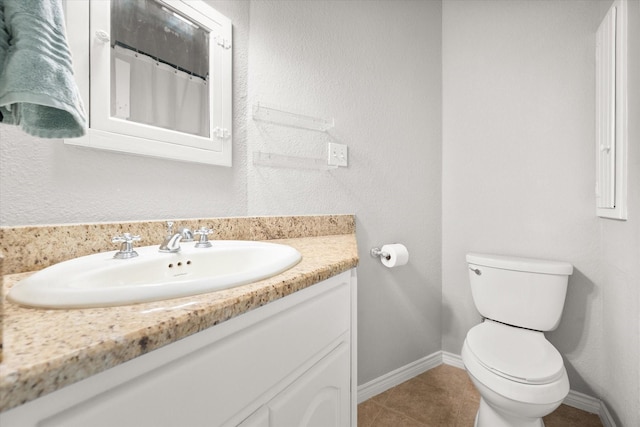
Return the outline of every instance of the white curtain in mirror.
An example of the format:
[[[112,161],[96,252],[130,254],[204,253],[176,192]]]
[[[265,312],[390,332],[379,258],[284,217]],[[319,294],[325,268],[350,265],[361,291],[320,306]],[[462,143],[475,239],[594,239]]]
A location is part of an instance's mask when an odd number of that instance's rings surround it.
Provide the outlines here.
[[[197,76],[186,73],[146,55],[120,46],[114,46],[113,80],[115,99],[112,103],[112,115],[119,118],[201,136],[209,137],[209,121],[207,104],[209,88],[205,80]]]

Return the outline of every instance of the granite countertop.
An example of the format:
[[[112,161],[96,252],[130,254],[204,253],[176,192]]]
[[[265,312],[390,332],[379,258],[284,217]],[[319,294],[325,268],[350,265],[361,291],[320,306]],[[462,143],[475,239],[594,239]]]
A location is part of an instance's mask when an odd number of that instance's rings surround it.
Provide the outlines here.
[[[335,235],[268,240],[293,246],[302,254],[301,262],[287,271],[271,278],[235,288],[194,296],[155,302],[116,307],[62,310],[31,309],[4,301],[4,338],[3,359],[0,367],[0,412],[15,407],[124,362],[278,299],[355,267],[358,261],[355,233]],[[4,276],[4,294],[16,283],[32,273],[18,273]]]

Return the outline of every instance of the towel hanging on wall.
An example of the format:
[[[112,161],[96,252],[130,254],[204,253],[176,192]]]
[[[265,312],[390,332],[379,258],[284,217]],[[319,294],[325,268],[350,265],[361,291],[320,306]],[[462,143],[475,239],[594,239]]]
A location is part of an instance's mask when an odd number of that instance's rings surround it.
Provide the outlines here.
[[[61,0],[0,0],[0,122],[20,126],[26,133],[43,138],[70,138],[83,136],[86,131],[86,117],[77,86],[73,76],[71,55],[66,38],[64,17]]]

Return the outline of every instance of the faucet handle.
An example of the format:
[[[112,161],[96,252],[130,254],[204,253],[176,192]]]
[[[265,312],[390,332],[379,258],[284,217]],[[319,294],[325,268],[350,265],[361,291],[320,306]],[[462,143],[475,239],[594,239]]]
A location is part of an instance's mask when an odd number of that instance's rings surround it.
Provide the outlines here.
[[[112,243],[121,243],[121,247],[119,251],[114,255],[114,258],[121,259],[127,259],[132,258],[138,256],[138,254],[133,248],[133,242],[141,241],[141,237],[138,235],[132,235],[129,233],[124,233],[121,235],[112,237]]]
[[[173,228],[174,222],[172,221],[166,221],[167,229],[167,236],[172,236],[173,234]]]
[[[129,233],[122,233],[124,234],[118,236],[114,236],[112,239],[112,243],[123,242],[133,242],[140,241],[141,239],[140,235],[132,235]]]
[[[194,234],[199,234],[200,238],[198,242],[196,243],[195,247],[200,248],[207,248],[212,246],[212,244],[208,239],[208,235],[212,233],[214,231],[211,229],[209,229],[205,227],[200,227],[200,229],[195,231]]]

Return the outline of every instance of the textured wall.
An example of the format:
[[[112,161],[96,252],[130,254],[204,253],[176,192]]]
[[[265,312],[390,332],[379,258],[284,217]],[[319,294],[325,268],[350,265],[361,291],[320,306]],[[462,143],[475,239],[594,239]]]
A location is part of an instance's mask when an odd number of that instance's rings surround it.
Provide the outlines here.
[[[251,4],[251,28],[249,98],[251,103],[266,102],[320,117],[334,117],[336,125],[327,134],[253,122],[249,122],[249,153],[260,150],[283,154],[325,158],[328,140],[349,145],[349,167],[332,171],[280,169],[249,165],[249,214],[352,212],[356,214],[359,251],[359,385],[423,357],[440,349],[440,301],[441,81],[441,7],[439,2],[393,1],[300,2],[280,1],[256,1]],[[390,271],[368,255],[369,248],[388,242],[403,242],[410,251],[410,264]]]
[[[228,1],[209,2],[234,22],[234,124],[233,169],[134,156],[63,145],[62,140],[47,140],[28,136],[12,126],[0,125],[0,225],[19,225],[172,218],[245,215],[247,207],[246,182],[246,105],[242,100],[246,99],[248,35],[249,27],[249,3]]]
[[[604,371],[602,381],[601,397],[608,405],[619,426],[640,426],[640,119],[640,46],[640,1],[634,0],[629,2],[629,91],[628,99],[629,115],[628,201],[629,221],[599,220],[601,244],[600,255],[603,294],[602,303],[602,333],[603,355],[602,366]]]
[[[594,396],[602,396],[622,425],[638,425],[638,370],[638,222],[633,211],[638,211],[638,126],[633,123],[630,184],[630,220],[624,223],[595,217],[594,170],[595,31],[611,2],[606,1],[444,1],[443,15],[443,350],[459,353],[467,330],[480,320],[470,295],[464,256],[469,251],[509,254],[570,261],[576,268],[570,280],[564,314],[559,329],[547,335],[564,356],[572,389]],[[632,105],[637,118],[638,95]],[[631,76],[638,76],[637,58]]]

